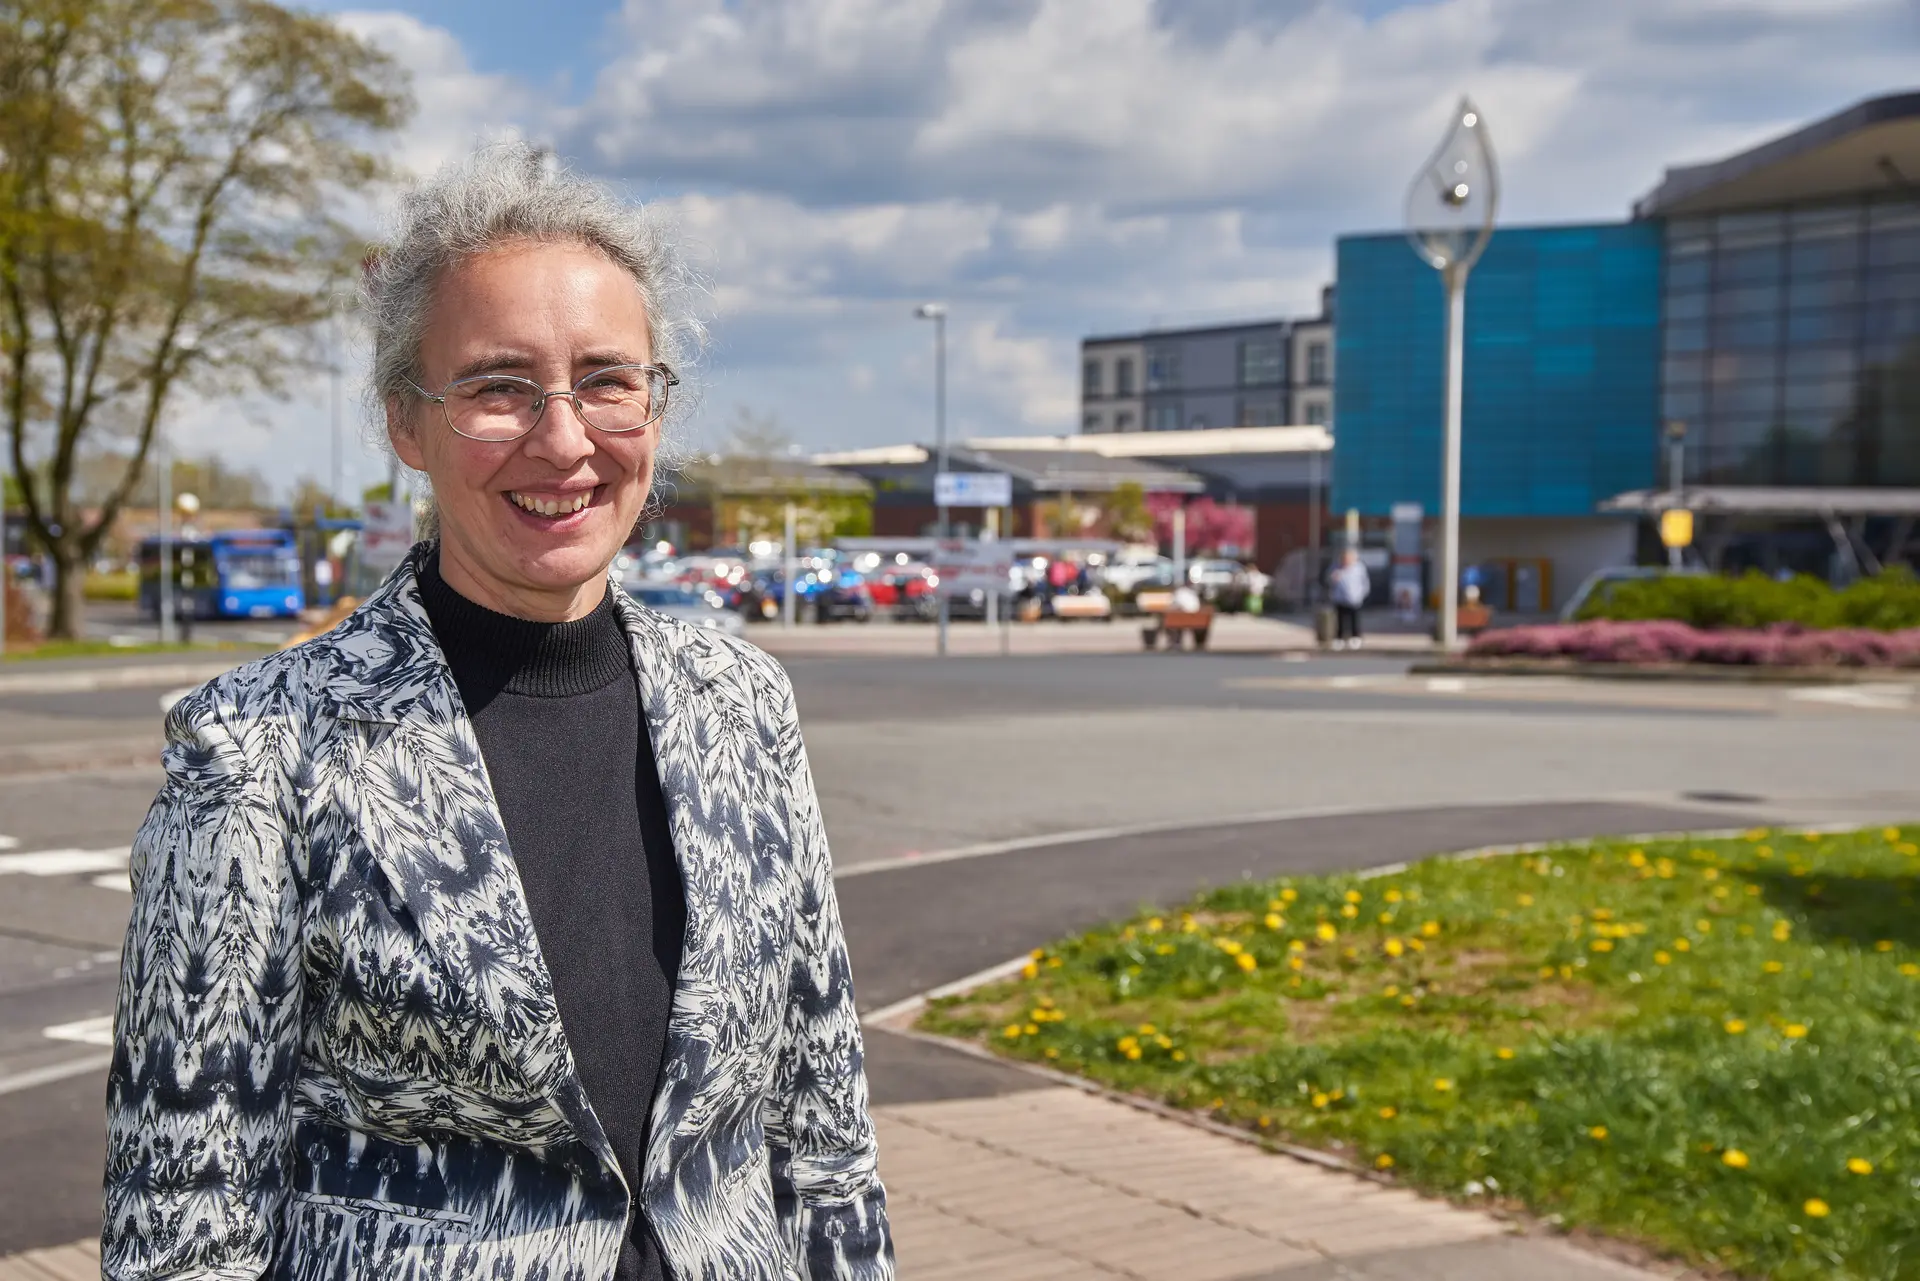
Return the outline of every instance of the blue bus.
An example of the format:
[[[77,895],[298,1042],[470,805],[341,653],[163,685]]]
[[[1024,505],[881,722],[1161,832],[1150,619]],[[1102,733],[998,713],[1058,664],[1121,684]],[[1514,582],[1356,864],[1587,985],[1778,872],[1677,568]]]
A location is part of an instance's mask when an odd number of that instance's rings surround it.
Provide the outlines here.
[[[171,540],[176,607],[181,616],[202,619],[295,617],[305,606],[300,560],[293,531],[268,529],[221,532],[201,538]],[[139,607],[145,616],[158,618],[160,543],[156,537],[142,541],[138,550],[140,568]]]

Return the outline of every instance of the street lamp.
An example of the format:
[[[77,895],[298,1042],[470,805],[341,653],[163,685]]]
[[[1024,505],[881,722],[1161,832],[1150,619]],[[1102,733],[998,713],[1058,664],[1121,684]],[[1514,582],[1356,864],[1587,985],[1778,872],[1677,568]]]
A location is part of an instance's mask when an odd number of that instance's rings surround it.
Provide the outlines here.
[[[946,474],[948,467],[946,431],[945,326],[947,307],[942,302],[927,302],[914,309],[916,318],[933,321],[935,328],[935,394],[936,502],[937,512],[936,537],[943,541],[949,535],[948,510],[942,498],[938,477]],[[945,657],[948,647],[949,596],[941,591],[939,598],[938,655]]]
[[[1445,440],[1443,456],[1440,643],[1445,650],[1457,643],[1462,395],[1464,335],[1464,293],[1468,274],[1486,247],[1493,231],[1499,195],[1497,168],[1482,114],[1463,96],[1445,138],[1409,188],[1405,204],[1408,237],[1419,256],[1441,273],[1448,304]]]

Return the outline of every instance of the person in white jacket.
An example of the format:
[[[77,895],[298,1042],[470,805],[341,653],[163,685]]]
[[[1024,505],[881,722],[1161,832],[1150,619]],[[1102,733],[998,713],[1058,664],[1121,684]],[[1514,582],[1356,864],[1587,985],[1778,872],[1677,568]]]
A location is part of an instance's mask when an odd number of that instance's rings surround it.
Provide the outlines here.
[[[1360,612],[1371,591],[1371,579],[1366,567],[1355,550],[1349,549],[1343,553],[1340,564],[1330,574],[1329,583],[1331,595],[1337,614],[1335,649],[1358,648],[1363,644]]]

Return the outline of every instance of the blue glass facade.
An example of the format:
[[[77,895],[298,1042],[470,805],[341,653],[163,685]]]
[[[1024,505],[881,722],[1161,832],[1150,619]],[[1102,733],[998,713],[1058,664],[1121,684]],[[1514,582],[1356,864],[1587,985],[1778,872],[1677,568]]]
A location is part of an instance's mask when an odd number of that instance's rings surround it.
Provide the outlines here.
[[[1467,289],[1461,510],[1464,517],[1591,516],[1602,499],[1655,484],[1660,418],[1662,228],[1657,221],[1614,224],[1501,229],[1474,270]],[[1420,502],[1430,513],[1439,511],[1444,382],[1445,301],[1438,274],[1417,257],[1403,235],[1341,237],[1337,246],[1335,397],[1337,423],[1332,508],[1384,516],[1394,502]]]

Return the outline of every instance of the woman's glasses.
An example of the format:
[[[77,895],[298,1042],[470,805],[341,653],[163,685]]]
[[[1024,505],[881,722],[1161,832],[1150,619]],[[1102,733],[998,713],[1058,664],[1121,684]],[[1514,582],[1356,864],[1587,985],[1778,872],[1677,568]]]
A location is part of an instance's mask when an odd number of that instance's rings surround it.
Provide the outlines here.
[[[669,391],[680,380],[665,365],[618,365],[596,370],[579,379],[570,390],[548,390],[532,380],[512,375],[486,374],[454,380],[438,396],[415,385],[412,390],[442,407],[447,424],[455,433],[473,440],[496,443],[514,440],[531,432],[539,422],[550,399],[570,398],[583,422],[597,431],[616,434],[636,431],[658,421],[665,412]]]

